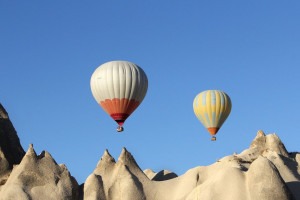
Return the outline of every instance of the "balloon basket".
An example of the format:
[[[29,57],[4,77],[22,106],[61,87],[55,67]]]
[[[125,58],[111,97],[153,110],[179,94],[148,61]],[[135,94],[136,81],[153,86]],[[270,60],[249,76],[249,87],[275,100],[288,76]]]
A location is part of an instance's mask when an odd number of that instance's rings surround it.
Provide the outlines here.
[[[124,129],[122,126],[118,126],[117,128],[117,132],[121,132],[125,130]]]
[[[216,141],[216,137],[214,135],[211,139],[211,141]]]

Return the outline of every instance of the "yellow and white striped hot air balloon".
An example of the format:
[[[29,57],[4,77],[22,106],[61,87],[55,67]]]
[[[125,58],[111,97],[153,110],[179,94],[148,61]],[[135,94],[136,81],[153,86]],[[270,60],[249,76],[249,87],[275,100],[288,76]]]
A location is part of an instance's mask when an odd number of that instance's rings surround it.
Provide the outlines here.
[[[148,80],[146,75],[144,71],[137,65],[131,62],[125,61],[111,61],[101,65],[96,69],[92,75],[90,83],[92,93],[94,97],[97,102],[104,110],[107,113],[119,124],[118,131],[123,131],[123,125],[125,121],[134,111],[140,104],[144,98],[146,94],[148,86]]]
[[[218,131],[229,115],[231,111],[231,106],[232,106],[230,98],[225,92],[218,90],[208,90],[200,93],[196,96],[194,100],[193,105],[194,112],[196,116],[212,136],[212,141],[216,140],[215,134],[216,135]]]

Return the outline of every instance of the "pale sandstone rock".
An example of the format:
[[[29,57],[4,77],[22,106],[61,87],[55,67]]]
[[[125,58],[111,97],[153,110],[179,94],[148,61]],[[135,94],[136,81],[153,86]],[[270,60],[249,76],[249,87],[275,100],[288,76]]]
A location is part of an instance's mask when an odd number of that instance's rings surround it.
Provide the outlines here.
[[[78,185],[76,181],[70,174],[66,167],[63,165],[58,165],[49,153],[44,151],[40,155],[36,155],[32,145],[31,144],[20,164],[14,167],[5,185],[1,188],[0,195],[0,200],[15,199],[29,199],[36,200],[34,199],[53,200],[71,200],[78,199]]]
[[[87,200],[106,200],[106,196],[104,191],[103,182],[101,176],[95,174],[91,174],[86,180],[84,184],[84,199]]]
[[[129,151],[124,147],[117,161],[106,150],[92,173],[79,188],[76,181],[70,174],[65,165],[58,165],[49,153],[44,151],[38,156],[31,144],[26,154],[22,148],[16,133],[6,111],[0,103],[0,200],[69,200],[148,200],[255,200],[272,200],[276,199],[285,200],[300,200],[300,156],[298,152],[289,153],[279,138],[276,134],[266,134],[260,130],[251,144],[249,149],[227,156],[208,166],[199,166],[189,170],[181,176],[167,170],[162,170],[157,173],[149,169],[142,171]]]

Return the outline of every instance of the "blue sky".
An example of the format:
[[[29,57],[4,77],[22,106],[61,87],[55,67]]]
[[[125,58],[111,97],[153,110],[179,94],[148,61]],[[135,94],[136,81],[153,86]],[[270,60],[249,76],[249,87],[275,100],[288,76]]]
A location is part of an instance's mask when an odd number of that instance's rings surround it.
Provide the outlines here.
[[[48,151],[58,163],[65,163],[73,176],[81,183],[91,174],[106,148],[116,160],[124,146],[131,152],[142,169],[150,168],[156,171],[167,169],[180,175],[193,167],[210,165],[221,157],[247,149],[260,128],[267,133],[276,133],[282,140],[289,151],[299,151],[299,131],[300,47],[300,1],[232,1],[140,1],[136,0],[128,1],[4,1],[0,2],[0,85],[0,101],[7,110],[20,138],[23,147],[26,151],[31,142],[38,154],[43,150]],[[91,93],[90,86],[90,78],[94,70],[100,65],[110,60],[127,60],[135,63],[142,67],[148,76],[149,86],[147,94],[141,105],[125,123],[125,131],[121,134],[116,133],[116,123],[98,106]],[[211,142],[209,135],[193,113],[192,103],[197,94],[208,89],[217,89],[225,91],[231,98],[232,102],[231,114],[218,133],[216,142]]]

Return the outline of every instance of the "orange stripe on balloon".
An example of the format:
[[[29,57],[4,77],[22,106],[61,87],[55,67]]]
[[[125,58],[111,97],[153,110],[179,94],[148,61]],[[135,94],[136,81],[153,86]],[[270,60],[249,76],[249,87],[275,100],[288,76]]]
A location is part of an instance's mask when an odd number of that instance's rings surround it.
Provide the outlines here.
[[[113,102],[111,100],[105,99],[107,100],[102,101],[99,103],[102,108],[109,114],[113,112],[114,108],[113,110]]]
[[[126,107],[125,106],[126,104],[124,100],[120,100],[120,110],[125,110]]]
[[[219,130],[219,128],[217,127],[209,127],[211,128],[207,128],[208,132],[213,136],[214,135],[216,135]]]
[[[124,98],[122,99],[113,98],[115,99],[106,99],[103,101],[102,101],[99,103],[102,108],[115,120],[116,116],[124,116],[122,117],[118,117],[118,120],[123,120],[125,121],[128,116],[139,106],[140,102],[135,100],[129,100]]]
[[[112,99],[112,110],[113,108],[112,112],[114,113],[117,113],[120,109],[120,100],[118,99]]]
[[[109,114],[111,111],[111,110],[108,103],[106,101],[103,101],[99,102],[99,104],[105,111],[106,112]]]
[[[128,103],[128,105],[127,110],[126,108],[128,115],[130,112],[130,114],[139,106],[140,102],[136,101],[132,101],[131,99]]]

